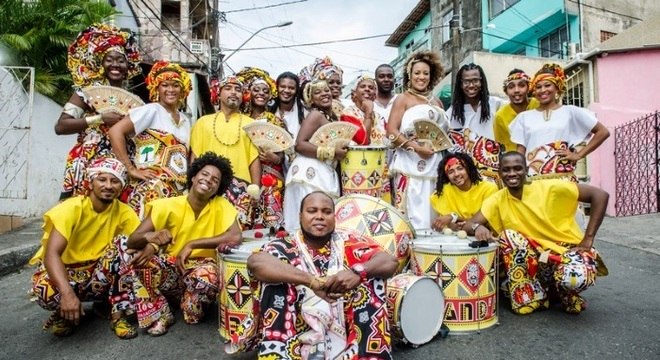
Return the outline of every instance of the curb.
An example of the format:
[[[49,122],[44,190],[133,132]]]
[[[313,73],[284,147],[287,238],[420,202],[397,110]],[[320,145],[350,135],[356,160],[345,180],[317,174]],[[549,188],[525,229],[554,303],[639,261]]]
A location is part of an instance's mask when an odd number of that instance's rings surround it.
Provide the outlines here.
[[[29,260],[39,247],[41,244],[31,244],[29,245],[23,245],[7,249],[0,251],[0,276],[3,276],[18,270],[27,264]]]

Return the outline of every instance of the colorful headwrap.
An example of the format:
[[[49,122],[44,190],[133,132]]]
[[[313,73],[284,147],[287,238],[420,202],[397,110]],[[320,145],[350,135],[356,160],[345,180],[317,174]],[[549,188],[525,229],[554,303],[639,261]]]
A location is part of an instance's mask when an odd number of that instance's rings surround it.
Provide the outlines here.
[[[260,84],[265,84],[269,87],[271,95],[273,98],[277,97],[277,87],[274,80],[272,79],[267,71],[254,67],[245,67],[236,74],[236,75],[245,86],[246,90],[249,90],[253,85]]]
[[[91,182],[98,175],[103,173],[107,173],[115,176],[121,183],[125,187],[127,171],[125,166],[118,160],[114,158],[98,158],[90,164],[87,170],[89,179]]]
[[[354,87],[353,90],[357,90],[359,85],[362,81],[367,80],[372,81],[375,87],[377,87],[377,84],[375,78],[368,74],[363,74],[359,76],[358,77],[354,83]]]
[[[456,165],[461,165],[465,168],[466,166],[462,160],[456,157],[455,157],[448,159],[444,167],[445,174],[450,168],[451,168]]]
[[[343,75],[343,72],[341,68],[333,64],[331,59],[327,56],[323,58],[316,58],[314,63],[302,69],[299,76],[300,80],[300,83],[302,83],[314,80],[326,80],[334,74],[338,74],[341,79]]]
[[[541,69],[536,73],[530,85],[530,88],[533,92],[539,82],[545,80],[549,81],[555,85],[558,89],[560,94],[564,93],[566,89],[565,76],[563,69],[560,65],[552,63],[548,63],[543,65]]]
[[[211,100],[214,105],[218,105],[220,100],[219,99],[220,92],[223,87],[228,84],[234,84],[239,85],[242,89],[246,88],[243,82],[239,77],[235,75],[231,75],[224,78],[220,80],[215,79],[211,80],[210,84]]]
[[[317,80],[312,81],[307,83],[303,91],[303,100],[306,106],[311,106],[312,102],[312,95],[315,89],[322,87],[329,87],[326,81],[317,79]]]
[[[96,23],[82,31],[68,49],[67,66],[73,78],[74,87],[85,87],[97,83],[103,84],[105,79],[104,70],[102,64],[104,56],[110,51],[116,51],[126,56],[128,63],[128,67],[127,80],[141,73],[141,69],[139,65],[141,58],[135,38],[132,34],[122,31],[118,28],[107,24],[102,24]]]
[[[180,104],[181,106],[192,89],[191,79],[185,69],[184,69],[179,65],[174,63],[170,63],[166,61],[157,61],[153,66],[146,78],[147,89],[149,90],[149,97],[151,101],[158,101],[158,86],[164,81],[175,80],[181,84]]]
[[[521,70],[521,71],[510,74],[503,82],[503,88],[505,92],[508,85],[511,81],[518,80],[524,80],[528,82],[529,83],[530,82],[530,78],[525,72]]]

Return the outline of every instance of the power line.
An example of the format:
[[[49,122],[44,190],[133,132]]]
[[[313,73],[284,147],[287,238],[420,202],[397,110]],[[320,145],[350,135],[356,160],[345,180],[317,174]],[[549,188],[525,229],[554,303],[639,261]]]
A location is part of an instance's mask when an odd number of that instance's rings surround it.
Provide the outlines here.
[[[287,5],[303,2],[305,2],[308,0],[296,0],[298,1],[293,1],[282,3],[269,5],[258,7],[247,8],[224,11],[222,12],[225,14],[246,11],[250,11],[262,9],[271,8]]]
[[[379,34],[381,35],[376,35],[345,39],[324,41],[308,43],[295,44],[276,46],[264,47],[246,48],[242,48],[241,51],[252,50],[262,50],[271,49],[288,48],[309,46],[329,44],[338,43],[359,41],[377,38],[390,36],[392,34]],[[239,49],[235,49],[226,48],[222,50],[229,51],[238,51]]]
[[[620,13],[603,8],[599,8],[595,6],[586,4],[584,2],[580,3],[579,1],[573,0],[569,0],[569,1],[582,6],[591,8],[602,11],[604,12],[613,14],[626,17],[640,21],[643,21],[643,19],[639,18],[629,15]]]

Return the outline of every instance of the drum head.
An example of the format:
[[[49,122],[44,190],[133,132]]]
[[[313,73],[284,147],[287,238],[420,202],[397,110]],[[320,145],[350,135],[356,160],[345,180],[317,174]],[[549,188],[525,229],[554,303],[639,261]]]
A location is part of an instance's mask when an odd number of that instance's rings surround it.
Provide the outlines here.
[[[427,343],[438,333],[443,321],[445,304],[443,294],[438,284],[432,279],[428,277],[422,277],[413,283],[407,290],[401,303],[400,316],[400,327],[405,339],[410,343],[414,345],[419,345]]]
[[[260,240],[258,241],[250,241],[242,243],[238,248],[232,250],[231,254],[219,254],[219,256],[223,261],[227,261],[246,262],[248,257],[253,253],[260,249],[260,248],[269,241],[265,240]]]

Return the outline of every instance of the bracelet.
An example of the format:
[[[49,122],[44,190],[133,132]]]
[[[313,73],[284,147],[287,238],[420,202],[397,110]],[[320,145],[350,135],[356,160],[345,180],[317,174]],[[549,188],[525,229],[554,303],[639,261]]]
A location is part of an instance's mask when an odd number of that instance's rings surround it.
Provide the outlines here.
[[[153,247],[152,248],[155,250],[156,254],[157,253],[160,251],[160,247],[155,243],[151,242],[148,242],[148,245]]]
[[[319,286],[317,290],[323,290],[326,282],[325,279],[316,276],[311,279],[309,284],[308,287],[313,290],[315,290],[313,284],[314,286],[314,282],[317,282]]]
[[[456,223],[458,219],[458,215],[455,213],[451,213],[450,215],[452,219],[451,218],[451,223]]]
[[[334,160],[335,156],[335,148],[330,146],[320,146],[318,147],[317,148],[317,159],[321,161],[332,160]]]
[[[85,117],[85,120],[88,126],[91,126],[103,124],[102,116],[97,114],[98,115],[89,116]]]
[[[409,142],[412,140],[408,138],[406,140],[399,145],[398,144],[397,148],[401,148]]]
[[[415,152],[415,149],[411,146],[410,146],[406,148],[406,151],[413,153]]]

